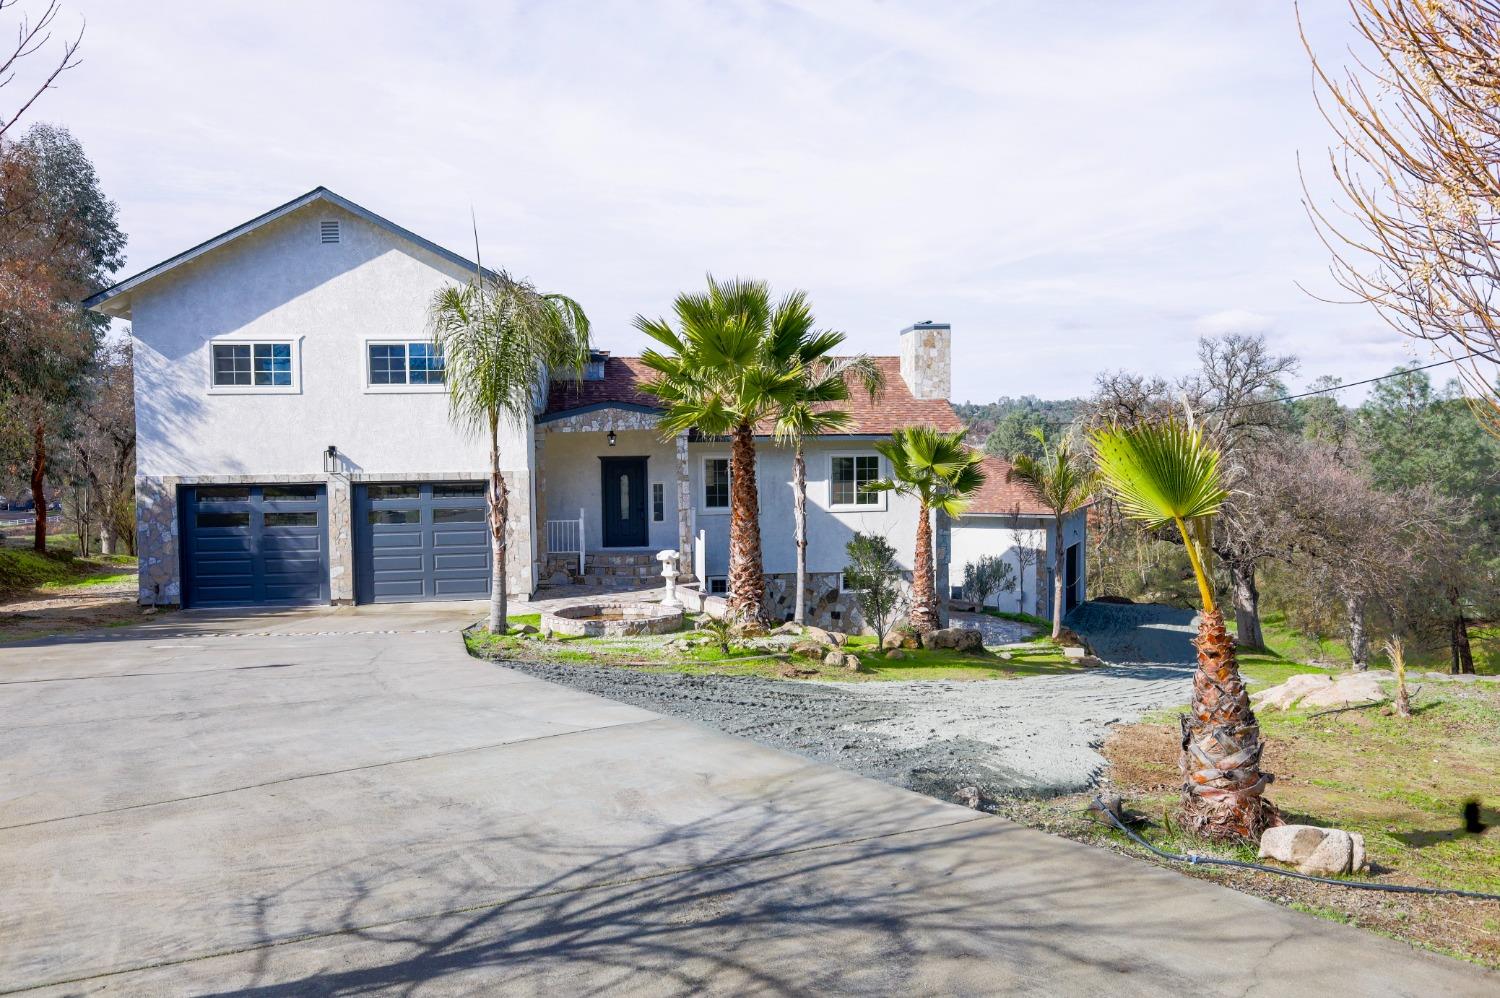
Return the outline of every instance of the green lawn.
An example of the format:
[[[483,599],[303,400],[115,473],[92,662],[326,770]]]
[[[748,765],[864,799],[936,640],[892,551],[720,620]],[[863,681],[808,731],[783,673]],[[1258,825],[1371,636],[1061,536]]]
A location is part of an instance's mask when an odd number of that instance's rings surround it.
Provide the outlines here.
[[[0,591],[21,591],[39,588],[51,589],[78,586],[94,586],[129,580],[134,577],[135,557],[120,555],[85,559],[76,557],[61,544],[50,548],[46,555],[37,554],[29,547],[6,546],[0,549]]]
[[[1346,642],[1339,639],[1318,642],[1295,631],[1288,625],[1284,614],[1278,611],[1268,611],[1262,614],[1262,629],[1266,644],[1279,658],[1303,662],[1317,662],[1347,668],[1352,662]],[[1500,674],[1500,625],[1470,627],[1470,634],[1476,672],[1489,675]],[[1448,647],[1408,648],[1408,668],[1414,671],[1448,672],[1450,663]],[[1372,668],[1389,668],[1384,654],[1372,649]]]
[[[709,642],[684,651],[668,647],[673,639],[693,635],[691,625],[675,635],[622,638],[556,638],[544,641],[540,636],[515,634],[515,627],[539,624],[539,615],[509,617],[512,633],[496,637],[479,628],[468,632],[465,639],[472,654],[487,658],[617,666],[652,672],[844,681],[940,680],[951,681],[1006,679],[1080,671],[1089,668],[1066,658],[1059,649],[1044,638],[1028,647],[972,654],[943,650],[903,650],[901,659],[886,659],[872,636],[851,637],[845,650],[860,657],[863,669],[857,673],[823,663],[820,658],[787,654],[779,650],[756,647],[754,642],[732,642],[728,656]]]

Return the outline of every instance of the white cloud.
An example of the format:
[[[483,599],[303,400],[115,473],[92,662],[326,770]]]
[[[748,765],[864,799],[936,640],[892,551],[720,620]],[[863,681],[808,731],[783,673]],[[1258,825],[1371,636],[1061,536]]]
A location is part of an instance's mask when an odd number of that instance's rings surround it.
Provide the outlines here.
[[[1300,207],[1295,152],[1318,154],[1327,143],[1289,8],[1080,2],[1068,10],[1027,3],[703,2],[445,5],[440,16],[394,1],[216,4],[111,0],[91,4],[82,64],[34,112],[72,127],[91,153],[131,235],[131,268],[143,267],[321,183],[446,245],[468,248],[470,206],[477,214],[486,257],[584,302],[606,347],[627,352],[641,346],[628,321],[636,312],[659,313],[707,271],[764,276],[779,288],[806,287],[824,324],[847,330],[858,349],[892,352],[897,330],[917,318],[947,319],[955,325],[957,397],[1083,392],[1101,366],[1180,371],[1203,324],[1243,310],[1309,350],[1337,357],[1347,329],[1370,330],[1366,314],[1314,301],[1296,286],[1326,281],[1326,258]],[[1388,353],[1355,338],[1336,372],[1353,380],[1387,366]],[[1335,47],[1344,35],[1334,10],[1313,25]]]

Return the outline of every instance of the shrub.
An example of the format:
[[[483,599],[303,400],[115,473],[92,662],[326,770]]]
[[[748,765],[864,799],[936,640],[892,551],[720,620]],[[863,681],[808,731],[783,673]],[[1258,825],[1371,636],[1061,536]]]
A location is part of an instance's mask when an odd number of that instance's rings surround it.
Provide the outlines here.
[[[901,571],[896,562],[896,551],[883,536],[857,532],[845,547],[849,561],[844,570],[845,587],[851,591],[865,621],[876,632],[877,642],[881,642],[904,606],[905,600]]]
[[[997,593],[1013,591],[1016,587],[1016,576],[1012,567],[1003,557],[996,555],[985,555],[965,566],[963,588],[964,599],[972,601],[982,607]]]

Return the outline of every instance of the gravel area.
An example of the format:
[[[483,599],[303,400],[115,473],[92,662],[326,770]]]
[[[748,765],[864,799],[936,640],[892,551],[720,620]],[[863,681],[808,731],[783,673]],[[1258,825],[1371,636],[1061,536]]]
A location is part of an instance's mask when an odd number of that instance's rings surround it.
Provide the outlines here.
[[[1106,763],[1097,750],[1110,726],[1188,700],[1191,681],[1190,615],[1167,608],[1086,604],[1069,621],[1110,662],[1112,652],[1149,650],[1157,659],[1137,659],[1073,674],[1004,681],[944,682],[816,683],[737,677],[644,673],[617,667],[508,663],[511,667],[561,684],[699,723],[921,792],[951,800],[959,787],[977,786],[983,796],[1072,793],[1093,785]]]

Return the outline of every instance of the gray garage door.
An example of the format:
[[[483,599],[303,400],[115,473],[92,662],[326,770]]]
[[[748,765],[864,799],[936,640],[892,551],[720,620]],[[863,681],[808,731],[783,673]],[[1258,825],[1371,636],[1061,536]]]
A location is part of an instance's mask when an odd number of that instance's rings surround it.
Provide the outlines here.
[[[307,484],[203,486],[182,489],[181,508],[185,602],[189,607],[326,603],[329,597],[326,496],[323,486]]]
[[[384,602],[484,598],[489,592],[491,552],[486,516],[485,484],[481,482],[374,484],[358,487],[355,494],[356,558],[356,597],[359,602]]]

